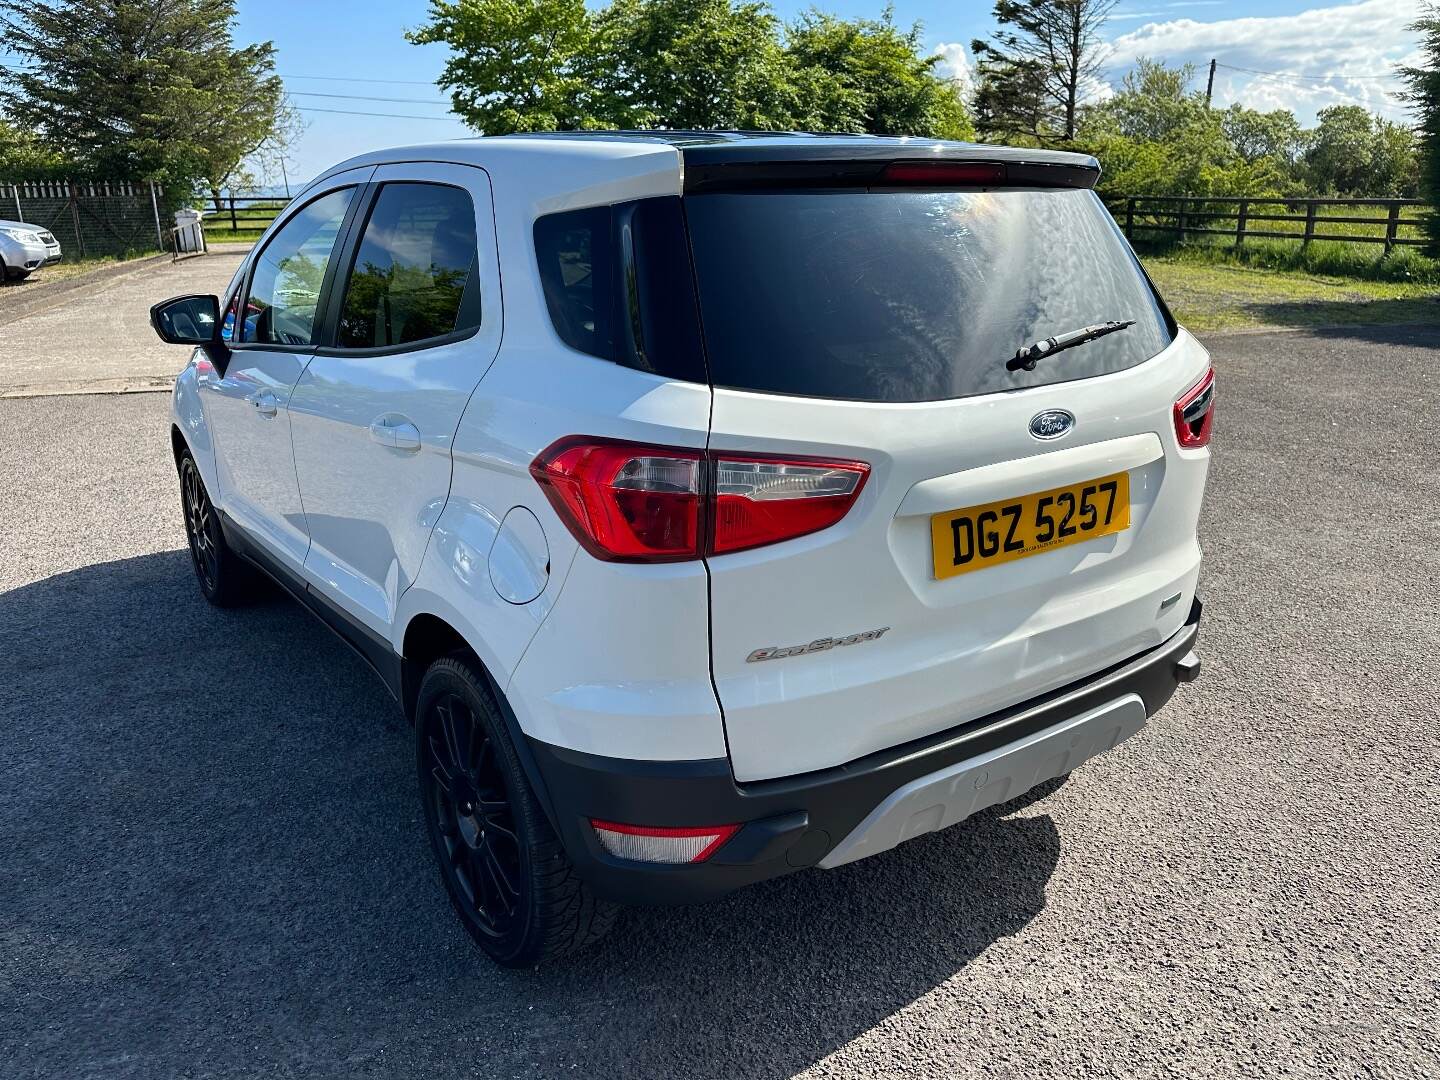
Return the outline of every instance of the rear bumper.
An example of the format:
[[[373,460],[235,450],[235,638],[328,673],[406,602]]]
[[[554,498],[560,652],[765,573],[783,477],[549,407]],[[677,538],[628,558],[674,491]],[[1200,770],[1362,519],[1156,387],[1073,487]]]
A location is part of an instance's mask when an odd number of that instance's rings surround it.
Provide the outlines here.
[[[1070,686],[961,726],[830,769],[775,780],[737,784],[726,759],[679,762],[634,761],[595,756],[531,740],[530,749],[543,786],[541,795],[579,873],[602,895],[628,903],[681,903],[708,899],[755,882],[810,866],[832,867],[885,850],[912,836],[956,823],[984,807],[1009,800],[1107,750],[1138,729],[1165,704],[1178,685],[1198,676],[1197,639],[1202,604],[1197,599],[1183,628],[1160,646]],[[703,864],[672,866],[625,861],[605,854],[587,823],[590,818],[656,826],[716,825],[743,822],[744,826]]]

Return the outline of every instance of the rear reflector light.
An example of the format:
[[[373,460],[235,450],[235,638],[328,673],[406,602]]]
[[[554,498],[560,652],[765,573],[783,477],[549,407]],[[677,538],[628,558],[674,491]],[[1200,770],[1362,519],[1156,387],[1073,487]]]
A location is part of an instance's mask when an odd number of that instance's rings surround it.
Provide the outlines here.
[[[611,856],[630,860],[657,863],[682,864],[703,862],[740,829],[738,824],[702,827],[658,827],[638,826],[591,819],[590,823],[602,847]]]
[[[1212,368],[1204,377],[1181,397],[1173,406],[1174,423],[1178,442],[1182,448],[1200,448],[1209,444],[1213,425],[1215,401],[1215,376]]]
[[[530,470],[561,518],[585,549],[602,560],[648,562],[684,560],[738,551],[802,536],[831,526],[842,519],[858,497],[870,470],[864,462],[711,453],[685,448],[647,446],[585,437],[570,437],[554,444],[535,459]]]
[[[939,186],[986,186],[1006,183],[1008,176],[1006,168],[1003,164],[912,161],[903,161],[889,164],[882,173],[882,182],[896,184],[913,184]]]

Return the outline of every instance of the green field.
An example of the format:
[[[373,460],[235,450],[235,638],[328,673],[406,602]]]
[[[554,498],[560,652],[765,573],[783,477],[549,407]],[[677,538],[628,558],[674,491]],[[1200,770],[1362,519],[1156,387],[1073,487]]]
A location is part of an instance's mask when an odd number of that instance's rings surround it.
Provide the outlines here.
[[[1401,281],[1385,281],[1204,261],[1188,255],[1142,257],[1142,261],[1179,321],[1192,331],[1203,332],[1265,327],[1308,327],[1371,324],[1440,323],[1440,285]]]
[[[1321,204],[1317,209],[1313,233],[1321,236],[1386,238],[1387,223],[1364,223],[1342,220],[1349,218],[1388,218],[1389,208],[1385,203]],[[1187,226],[1217,230],[1231,235],[1192,235],[1191,240],[1234,244],[1238,220],[1238,208],[1232,203],[1208,203],[1196,198],[1186,211]],[[1246,231],[1275,232],[1304,237],[1308,212],[1301,203],[1285,204],[1251,204]],[[1178,209],[1174,204],[1153,203],[1139,199],[1134,215],[1133,239],[1137,244],[1174,238]],[[1420,221],[1425,208],[1421,206],[1401,206],[1399,210],[1397,239],[1421,239]],[[1106,202],[1123,227],[1126,215],[1126,201],[1107,197]],[[1256,215],[1281,218],[1283,220],[1259,220]],[[1267,238],[1246,236],[1246,245],[1253,239]]]
[[[222,208],[217,210],[213,201],[204,201],[201,206],[205,213],[203,224],[207,240],[212,243],[255,242],[287,202],[282,199],[243,203],[237,202],[232,220],[229,203],[222,200]]]

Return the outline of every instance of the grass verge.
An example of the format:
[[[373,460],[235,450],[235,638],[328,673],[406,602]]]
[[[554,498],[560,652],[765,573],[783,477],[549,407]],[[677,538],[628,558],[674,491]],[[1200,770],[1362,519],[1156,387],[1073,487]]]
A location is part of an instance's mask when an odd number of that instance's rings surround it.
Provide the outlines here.
[[[1141,256],[1144,265],[1179,321],[1195,332],[1271,327],[1309,327],[1335,325],[1440,323],[1440,285],[1414,281],[1387,281],[1251,265],[1231,261],[1198,259],[1191,252]]]

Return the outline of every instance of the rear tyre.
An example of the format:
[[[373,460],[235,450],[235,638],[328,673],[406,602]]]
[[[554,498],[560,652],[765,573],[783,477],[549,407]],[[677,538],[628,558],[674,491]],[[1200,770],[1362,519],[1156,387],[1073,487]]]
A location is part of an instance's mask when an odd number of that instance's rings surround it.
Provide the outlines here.
[[[219,520],[192,454],[187,450],[182,451],[179,464],[182,510],[192,565],[202,593],[208,602],[218,607],[232,607],[244,602],[252,595],[255,582],[254,572],[226,543]]]
[[[572,952],[604,936],[612,924],[617,907],[594,896],[576,873],[529,785],[504,720],[483,678],[466,659],[456,656],[439,659],[428,670],[419,688],[415,728],[419,787],[427,830],[450,901],[473,940],[498,964],[517,969]]]

